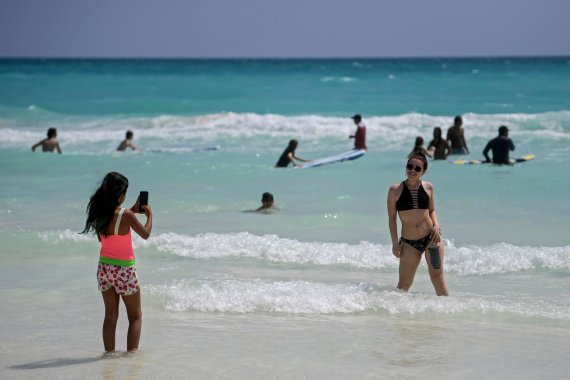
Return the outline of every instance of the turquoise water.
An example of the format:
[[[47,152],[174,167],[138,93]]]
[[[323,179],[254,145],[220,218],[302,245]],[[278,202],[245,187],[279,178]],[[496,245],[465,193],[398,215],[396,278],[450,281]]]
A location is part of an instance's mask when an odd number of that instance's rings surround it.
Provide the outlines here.
[[[134,372],[134,377],[164,375],[183,376],[185,368],[199,378],[266,378],[271,368],[283,379],[310,371],[318,377],[365,378],[379,373],[407,377],[440,377],[443,370],[469,378],[518,376],[522,378],[544,377],[547,357],[551,374],[565,375],[565,346],[570,333],[570,249],[567,162],[570,152],[570,58],[521,59],[345,60],[0,60],[0,74],[0,300],[7,306],[2,314],[1,377],[18,379],[51,372],[54,378],[75,378],[78,372],[93,370],[93,378]],[[437,209],[446,244],[446,272],[452,298],[435,298],[423,263],[409,295],[395,291],[399,262],[392,256],[385,209],[388,187],[404,178],[405,158],[418,134],[429,142],[434,126],[447,130],[456,114],[463,114],[470,159],[481,159],[484,145],[505,123],[516,146],[513,156],[536,154],[536,160],[511,167],[453,165],[447,162],[431,162],[425,179],[434,183]],[[144,299],[145,324],[139,358],[128,362],[98,361],[102,312],[94,271],[99,247],[96,238],[77,234],[83,227],[87,199],[105,173],[115,170],[129,177],[128,205],[134,202],[139,190],[148,190],[155,215],[155,227],[149,241],[134,240]],[[349,116],[361,112],[367,127],[369,153],[356,161],[306,170],[279,170],[272,167],[290,138],[299,139],[298,155],[309,160],[349,150],[354,126]],[[57,127],[63,155],[31,153],[30,146],[45,136],[48,127]],[[242,212],[258,207],[263,191],[273,192],[279,211],[269,216]],[[135,132],[135,142],[146,150],[120,154],[114,151],[128,128]],[[439,347],[437,362],[432,361],[432,346]],[[541,355],[533,356],[524,348],[531,346]],[[119,325],[119,340],[124,338],[125,325]],[[22,315],[33,315],[39,324]]]

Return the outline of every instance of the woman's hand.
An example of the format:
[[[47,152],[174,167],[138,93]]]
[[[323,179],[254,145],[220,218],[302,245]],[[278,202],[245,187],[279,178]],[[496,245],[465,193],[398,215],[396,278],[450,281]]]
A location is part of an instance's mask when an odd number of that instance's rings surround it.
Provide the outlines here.
[[[395,257],[400,258],[401,254],[401,245],[398,243],[392,245],[392,252]]]
[[[432,229],[432,233],[431,234],[432,238],[431,241],[433,245],[439,245],[439,244],[441,240],[441,232],[439,227],[438,226],[434,226]]]

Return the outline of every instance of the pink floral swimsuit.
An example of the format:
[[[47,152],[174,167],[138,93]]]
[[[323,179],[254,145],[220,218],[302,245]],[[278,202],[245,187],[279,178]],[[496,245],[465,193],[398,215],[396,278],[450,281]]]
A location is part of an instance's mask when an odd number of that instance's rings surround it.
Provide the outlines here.
[[[135,266],[135,261],[130,229],[127,235],[119,235],[118,232],[120,223],[125,210],[123,207],[120,211],[115,224],[114,234],[107,236],[100,236],[101,240],[101,249],[99,263],[97,271],[98,287],[100,291],[107,291],[113,286],[117,294],[128,296],[136,293],[139,288],[139,282]]]
[[[116,265],[101,263],[100,261],[97,271],[98,287],[101,292],[108,290],[112,287],[114,287],[117,294],[128,296],[137,293],[139,286],[139,282],[135,266],[124,267]]]

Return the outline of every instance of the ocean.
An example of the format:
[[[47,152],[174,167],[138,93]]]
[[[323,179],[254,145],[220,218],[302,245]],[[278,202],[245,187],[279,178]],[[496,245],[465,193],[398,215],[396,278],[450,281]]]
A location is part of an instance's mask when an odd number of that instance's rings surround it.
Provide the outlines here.
[[[570,235],[567,164],[570,154],[570,58],[261,60],[0,60],[0,303],[0,378],[5,379],[43,378],[62,379],[160,379],[165,378],[222,379],[376,379],[380,378],[439,379],[569,378],[568,343],[570,336]],[[445,161],[431,161],[424,179],[435,184],[435,204],[445,241],[445,273],[451,297],[436,297],[423,261],[410,293],[397,291],[398,260],[392,256],[386,208],[387,188],[404,179],[406,159],[417,135],[430,142],[434,127],[449,128],[455,115],[462,115],[470,154],[460,158],[481,159],[485,143],[496,136],[499,125],[507,125],[516,148],[511,157],[535,154],[536,159],[513,166],[455,165]],[[133,205],[140,190],[148,190],[154,214],[154,228],[150,239],[133,238],[143,298],[143,330],[138,354],[104,359],[101,332],[104,308],[95,277],[100,243],[91,235],[82,235],[88,198],[108,171],[117,171],[130,178],[126,207]],[[273,168],[291,138],[300,141],[296,155],[309,160],[351,150],[354,113],[363,114],[369,152],[358,160],[303,170]],[[30,151],[50,127],[56,127],[63,155]],[[259,207],[265,191],[273,193],[278,211],[268,214],[245,212]],[[131,129],[140,151],[115,152],[126,131]],[[126,350],[126,314],[122,308],[117,333],[117,349]]]

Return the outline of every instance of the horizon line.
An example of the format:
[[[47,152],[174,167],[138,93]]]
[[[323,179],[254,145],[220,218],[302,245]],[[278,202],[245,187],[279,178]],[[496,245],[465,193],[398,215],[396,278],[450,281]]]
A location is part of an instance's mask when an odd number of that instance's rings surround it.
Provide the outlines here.
[[[296,56],[284,57],[278,56],[274,57],[268,56],[208,56],[186,57],[166,56],[162,57],[154,56],[0,56],[0,60],[174,60],[274,60],[403,60],[424,59],[428,60],[447,59],[519,59],[542,58],[570,58],[570,55],[561,54],[561,55],[540,54],[536,55],[479,55],[421,56],[324,56],[320,57],[302,56]]]

